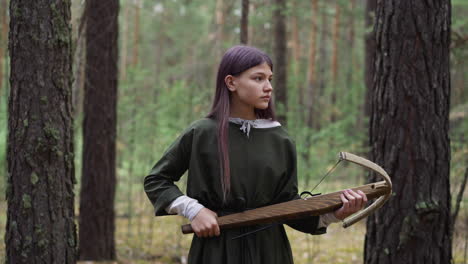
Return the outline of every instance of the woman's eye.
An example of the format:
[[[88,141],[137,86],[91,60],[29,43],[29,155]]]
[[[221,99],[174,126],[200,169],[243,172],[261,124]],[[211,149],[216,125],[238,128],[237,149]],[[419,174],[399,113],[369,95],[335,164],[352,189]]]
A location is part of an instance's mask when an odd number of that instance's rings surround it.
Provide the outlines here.
[[[260,77],[255,77],[254,79],[257,81],[261,81],[263,79]]]

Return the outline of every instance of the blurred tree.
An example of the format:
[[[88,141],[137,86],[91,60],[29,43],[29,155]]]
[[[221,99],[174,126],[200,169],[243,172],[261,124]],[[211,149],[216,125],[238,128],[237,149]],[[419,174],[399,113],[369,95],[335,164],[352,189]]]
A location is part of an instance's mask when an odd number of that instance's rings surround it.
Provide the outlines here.
[[[86,19],[86,75],[84,105],[83,144],[83,157],[80,202],[79,255],[79,260],[114,260],[116,256],[114,234],[115,230],[114,205],[116,178],[115,165],[117,82],[118,71],[117,66],[118,47],[117,49],[119,0],[88,0],[85,7]]]
[[[293,0],[292,2],[291,19],[291,40],[292,44],[291,46],[293,62],[294,72],[295,78],[297,78],[299,74],[300,56],[301,56],[300,49],[299,30],[298,21],[299,17],[298,12],[298,0]],[[299,85],[299,95],[303,95],[303,85]],[[304,96],[299,96],[299,104],[303,106],[303,97]]]
[[[130,17],[130,7],[127,1],[123,1],[121,5],[124,11],[122,15],[122,32],[121,43],[119,51],[120,51],[119,61],[120,63],[119,67],[120,73],[119,71],[120,80],[124,82],[127,78],[128,56],[128,49],[129,27],[129,21],[128,21]]]
[[[307,98],[306,105],[304,113],[306,118],[305,123],[310,128],[314,128],[319,127],[315,124],[317,123],[316,117],[317,118],[316,112],[315,110],[317,105],[316,104],[318,97],[316,82],[316,46],[318,19],[318,0],[312,0],[311,3],[312,6],[311,11],[312,11],[311,18],[311,24],[309,53],[307,73],[307,96],[301,94],[300,98],[304,97]]]
[[[85,51],[85,44],[86,44],[84,31],[86,22],[85,12],[81,12],[79,23],[76,30],[77,32],[77,37],[75,41],[74,60],[73,64],[74,66],[74,80],[72,86],[72,97],[73,111],[74,119],[77,119],[82,113],[83,95],[85,79],[85,62],[86,58]]]
[[[216,54],[215,61],[220,61],[222,56],[224,52],[223,46],[224,38],[224,25],[225,21],[224,12],[225,14],[224,0],[216,0],[215,17],[216,30],[215,39],[215,50]],[[217,75],[218,64],[214,62],[213,67],[213,72],[214,72],[213,76]]]
[[[240,43],[247,45],[248,43],[248,35],[249,35],[248,31],[249,27],[248,28],[249,6],[249,0],[242,0],[242,7],[241,24],[240,29],[241,27],[240,34]]]
[[[4,62],[6,55],[5,57],[7,42],[7,26],[8,28],[7,21],[7,0],[0,0],[0,95],[2,94],[3,84],[3,69],[4,65],[3,60]]]
[[[449,122],[450,76],[449,71],[450,22],[451,4],[449,0],[443,0],[436,3],[421,1],[390,0],[377,2],[375,34],[376,32],[375,75],[371,95],[370,145],[372,149],[372,160],[381,165],[392,176],[394,195],[384,207],[368,218],[364,257],[366,263],[450,263],[452,259],[452,248],[450,234],[451,221],[450,186],[450,145],[448,136]]]
[[[364,107],[364,113],[366,117],[370,116],[370,98],[373,81],[374,76],[375,58],[374,59],[376,49],[375,30],[374,32],[375,22],[375,13],[377,2],[377,0],[366,0],[365,15],[365,24],[366,28],[365,41],[365,79],[366,93]]]
[[[133,34],[134,34],[133,38],[133,42],[132,61],[131,63],[133,67],[136,67],[139,63],[139,59],[140,39],[140,13],[142,2],[142,0],[135,0],[134,3],[134,29]]]
[[[10,4],[10,36],[9,48],[11,59],[10,91],[8,113],[8,145],[7,149],[8,171],[8,183],[6,195],[8,205],[7,214],[7,225],[5,238],[6,246],[6,263],[76,263],[76,229],[74,221],[74,195],[73,191],[74,177],[73,123],[71,97],[72,63],[70,12],[70,1],[54,1],[38,0],[34,1],[12,0]]]
[[[320,61],[318,68],[317,91],[317,101],[315,102],[317,109],[321,109],[323,102],[319,99],[324,97],[325,92],[327,84],[327,70],[328,54],[329,52],[327,48],[328,44],[328,38],[329,34],[328,14],[327,10],[329,5],[327,1],[322,1],[320,9],[321,9],[321,20],[320,39],[320,43],[318,57],[318,61]],[[316,129],[320,129],[323,118],[322,112],[317,111],[315,119],[316,117],[317,122],[315,123]]]
[[[340,5],[339,0],[335,0],[335,10],[333,28],[333,44],[331,63],[331,112],[331,122],[337,121],[337,114],[338,110],[337,99],[337,94],[339,91],[338,86],[339,88],[338,77],[338,52],[339,52],[338,48],[340,25]]]
[[[287,48],[286,41],[287,43],[286,26],[286,0],[274,0],[274,7],[273,17],[274,27],[274,43],[273,48],[275,84],[274,88],[275,90],[274,95],[275,99],[274,103],[276,104],[278,110],[277,115],[279,122],[286,126],[287,125],[286,114],[288,110],[287,101],[287,53]]]

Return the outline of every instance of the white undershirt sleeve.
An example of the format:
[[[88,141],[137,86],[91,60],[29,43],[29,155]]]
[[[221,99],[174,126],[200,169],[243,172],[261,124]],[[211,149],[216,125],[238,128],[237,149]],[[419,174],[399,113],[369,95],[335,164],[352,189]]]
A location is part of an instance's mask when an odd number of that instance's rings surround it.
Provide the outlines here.
[[[333,212],[332,212],[320,216],[319,222],[318,224],[318,228],[327,227],[329,224],[341,221],[337,218],[335,216]]]
[[[168,214],[175,214],[183,216],[187,218],[191,221],[192,221],[199,212],[200,210],[204,208],[204,206],[199,203],[198,200],[189,197],[185,195],[184,195],[177,198],[168,206],[165,209]]]

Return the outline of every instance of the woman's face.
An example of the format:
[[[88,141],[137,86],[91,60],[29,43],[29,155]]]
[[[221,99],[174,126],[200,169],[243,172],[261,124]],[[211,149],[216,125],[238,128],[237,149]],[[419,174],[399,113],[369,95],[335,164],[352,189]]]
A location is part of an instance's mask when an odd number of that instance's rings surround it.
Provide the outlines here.
[[[272,89],[271,81],[273,75],[270,67],[266,62],[253,67],[236,76],[227,75],[225,79],[228,88],[232,93],[232,104],[237,104],[243,108],[249,107],[260,109],[266,109],[271,99]]]

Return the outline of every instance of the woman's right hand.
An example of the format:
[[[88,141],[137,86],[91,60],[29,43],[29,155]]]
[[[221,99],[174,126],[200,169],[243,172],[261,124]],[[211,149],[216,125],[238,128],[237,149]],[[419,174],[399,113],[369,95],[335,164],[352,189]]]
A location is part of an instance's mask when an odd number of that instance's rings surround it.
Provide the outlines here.
[[[202,208],[198,213],[192,221],[191,224],[192,228],[198,237],[209,237],[218,236],[220,235],[220,231],[217,220],[217,214],[214,212],[206,208]]]

